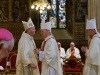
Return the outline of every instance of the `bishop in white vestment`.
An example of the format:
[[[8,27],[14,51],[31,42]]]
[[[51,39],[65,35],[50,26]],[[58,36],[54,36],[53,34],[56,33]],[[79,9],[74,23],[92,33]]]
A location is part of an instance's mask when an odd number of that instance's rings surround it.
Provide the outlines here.
[[[81,51],[86,51],[86,61],[84,66],[83,75],[100,75],[100,35],[97,31],[96,26],[96,20],[94,19],[90,19],[92,20],[87,20],[86,29],[86,31],[88,35],[91,39],[91,40],[87,49],[84,47],[80,48],[83,50]]]
[[[39,58],[41,62],[42,60],[42,68],[41,75],[63,75],[62,70],[62,68],[60,58],[58,51],[58,48],[57,43],[54,37],[51,33],[51,23],[49,22],[44,23],[46,22],[44,21],[42,21],[41,26],[41,34],[44,39],[44,40],[42,44],[42,48],[41,46],[42,50],[43,51],[39,51]],[[45,44],[44,46],[44,42],[45,40]]]
[[[35,43],[32,36],[35,34],[35,28],[31,20],[30,18],[28,22],[24,22],[23,20],[23,23],[25,30],[22,35],[19,41],[18,46],[18,51],[16,63],[16,75],[40,75],[38,67],[37,55],[35,54],[34,50],[36,47]]]

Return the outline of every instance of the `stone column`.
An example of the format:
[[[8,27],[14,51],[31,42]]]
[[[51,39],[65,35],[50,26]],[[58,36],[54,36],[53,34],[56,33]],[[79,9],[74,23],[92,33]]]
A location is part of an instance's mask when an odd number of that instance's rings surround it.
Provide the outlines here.
[[[96,2],[96,12],[97,10],[96,14],[97,22],[97,28],[99,33],[100,31],[100,0],[95,0]]]
[[[88,0],[88,19],[91,19],[96,17],[96,1],[98,0]]]
[[[32,0],[29,0],[29,15],[31,18],[31,8]]]
[[[88,19],[96,18],[97,24],[97,28],[100,33],[100,0],[88,0]]]
[[[9,18],[9,21],[12,21],[12,0],[7,0],[9,1],[8,5],[9,3],[9,10],[8,8],[9,16],[8,14]]]

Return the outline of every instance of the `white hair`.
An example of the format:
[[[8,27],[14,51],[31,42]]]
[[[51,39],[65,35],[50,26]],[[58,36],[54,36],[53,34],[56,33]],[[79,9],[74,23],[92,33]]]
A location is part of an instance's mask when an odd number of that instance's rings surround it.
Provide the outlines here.
[[[13,40],[12,38],[11,40],[5,41],[1,41],[3,44],[3,48],[8,48],[11,43]]]
[[[72,42],[70,44],[75,46],[75,44],[76,43]]]

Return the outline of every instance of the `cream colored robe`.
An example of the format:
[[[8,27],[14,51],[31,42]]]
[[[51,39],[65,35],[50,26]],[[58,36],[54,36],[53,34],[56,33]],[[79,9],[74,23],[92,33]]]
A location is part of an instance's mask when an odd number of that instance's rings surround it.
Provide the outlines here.
[[[89,48],[86,53],[86,61],[84,67],[83,75],[100,75],[100,35],[99,34],[95,34],[92,38]]]
[[[53,36],[52,35],[48,36],[47,38],[44,39],[47,40],[47,41],[45,45],[44,49],[43,53],[44,51],[44,57],[42,61],[42,70],[41,75],[50,75],[50,72],[53,72],[49,70],[51,69],[49,68],[53,68],[54,69],[56,74],[51,74],[54,75],[63,75],[62,70],[60,59],[60,56],[59,56],[57,43]],[[49,40],[49,38],[50,38],[50,39]],[[40,54],[41,54],[41,53],[40,52]]]
[[[23,33],[19,41],[18,46],[18,51],[16,63],[16,75],[40,75],[39,72],[38,65],[37,61],[37,57],[33,50],[36,48],[35,41],[34,43],[33,37],[32,37],[26,33],[23,32]],[[35,63],[33,64],[37,65],[37,67],[38,68],[34,69],[28,66],[30,63]]]
[[[77,58],[81,58],[79,49],[75,47],[74,46],[75,51],[74,56]],[[66,54],[66,58],[69,58],[71,56],[71,52],[70,47],[68,50],[67,48]]]
[[[63,59],[64,57],[65,59],[66,54],[65,53],[65,49],[61,47],[60,48],[60,59],[62,64],[64,64]]]

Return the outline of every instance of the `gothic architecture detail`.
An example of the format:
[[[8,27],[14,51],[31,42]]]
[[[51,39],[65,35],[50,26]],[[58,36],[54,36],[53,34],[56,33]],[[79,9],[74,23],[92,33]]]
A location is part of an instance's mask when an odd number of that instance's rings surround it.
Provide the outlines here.
[[[8,14],[9,14],[8,10],[9,6],[8,8],[9,4],[8,0],[0,0],[0,22],[7,22],[8,20]]]
[[[8,22],[12,21],[13,22],[21,22],[23,20],[27,20],[27,19],[29,16],[29,0],[0,0],[0,22]]]

